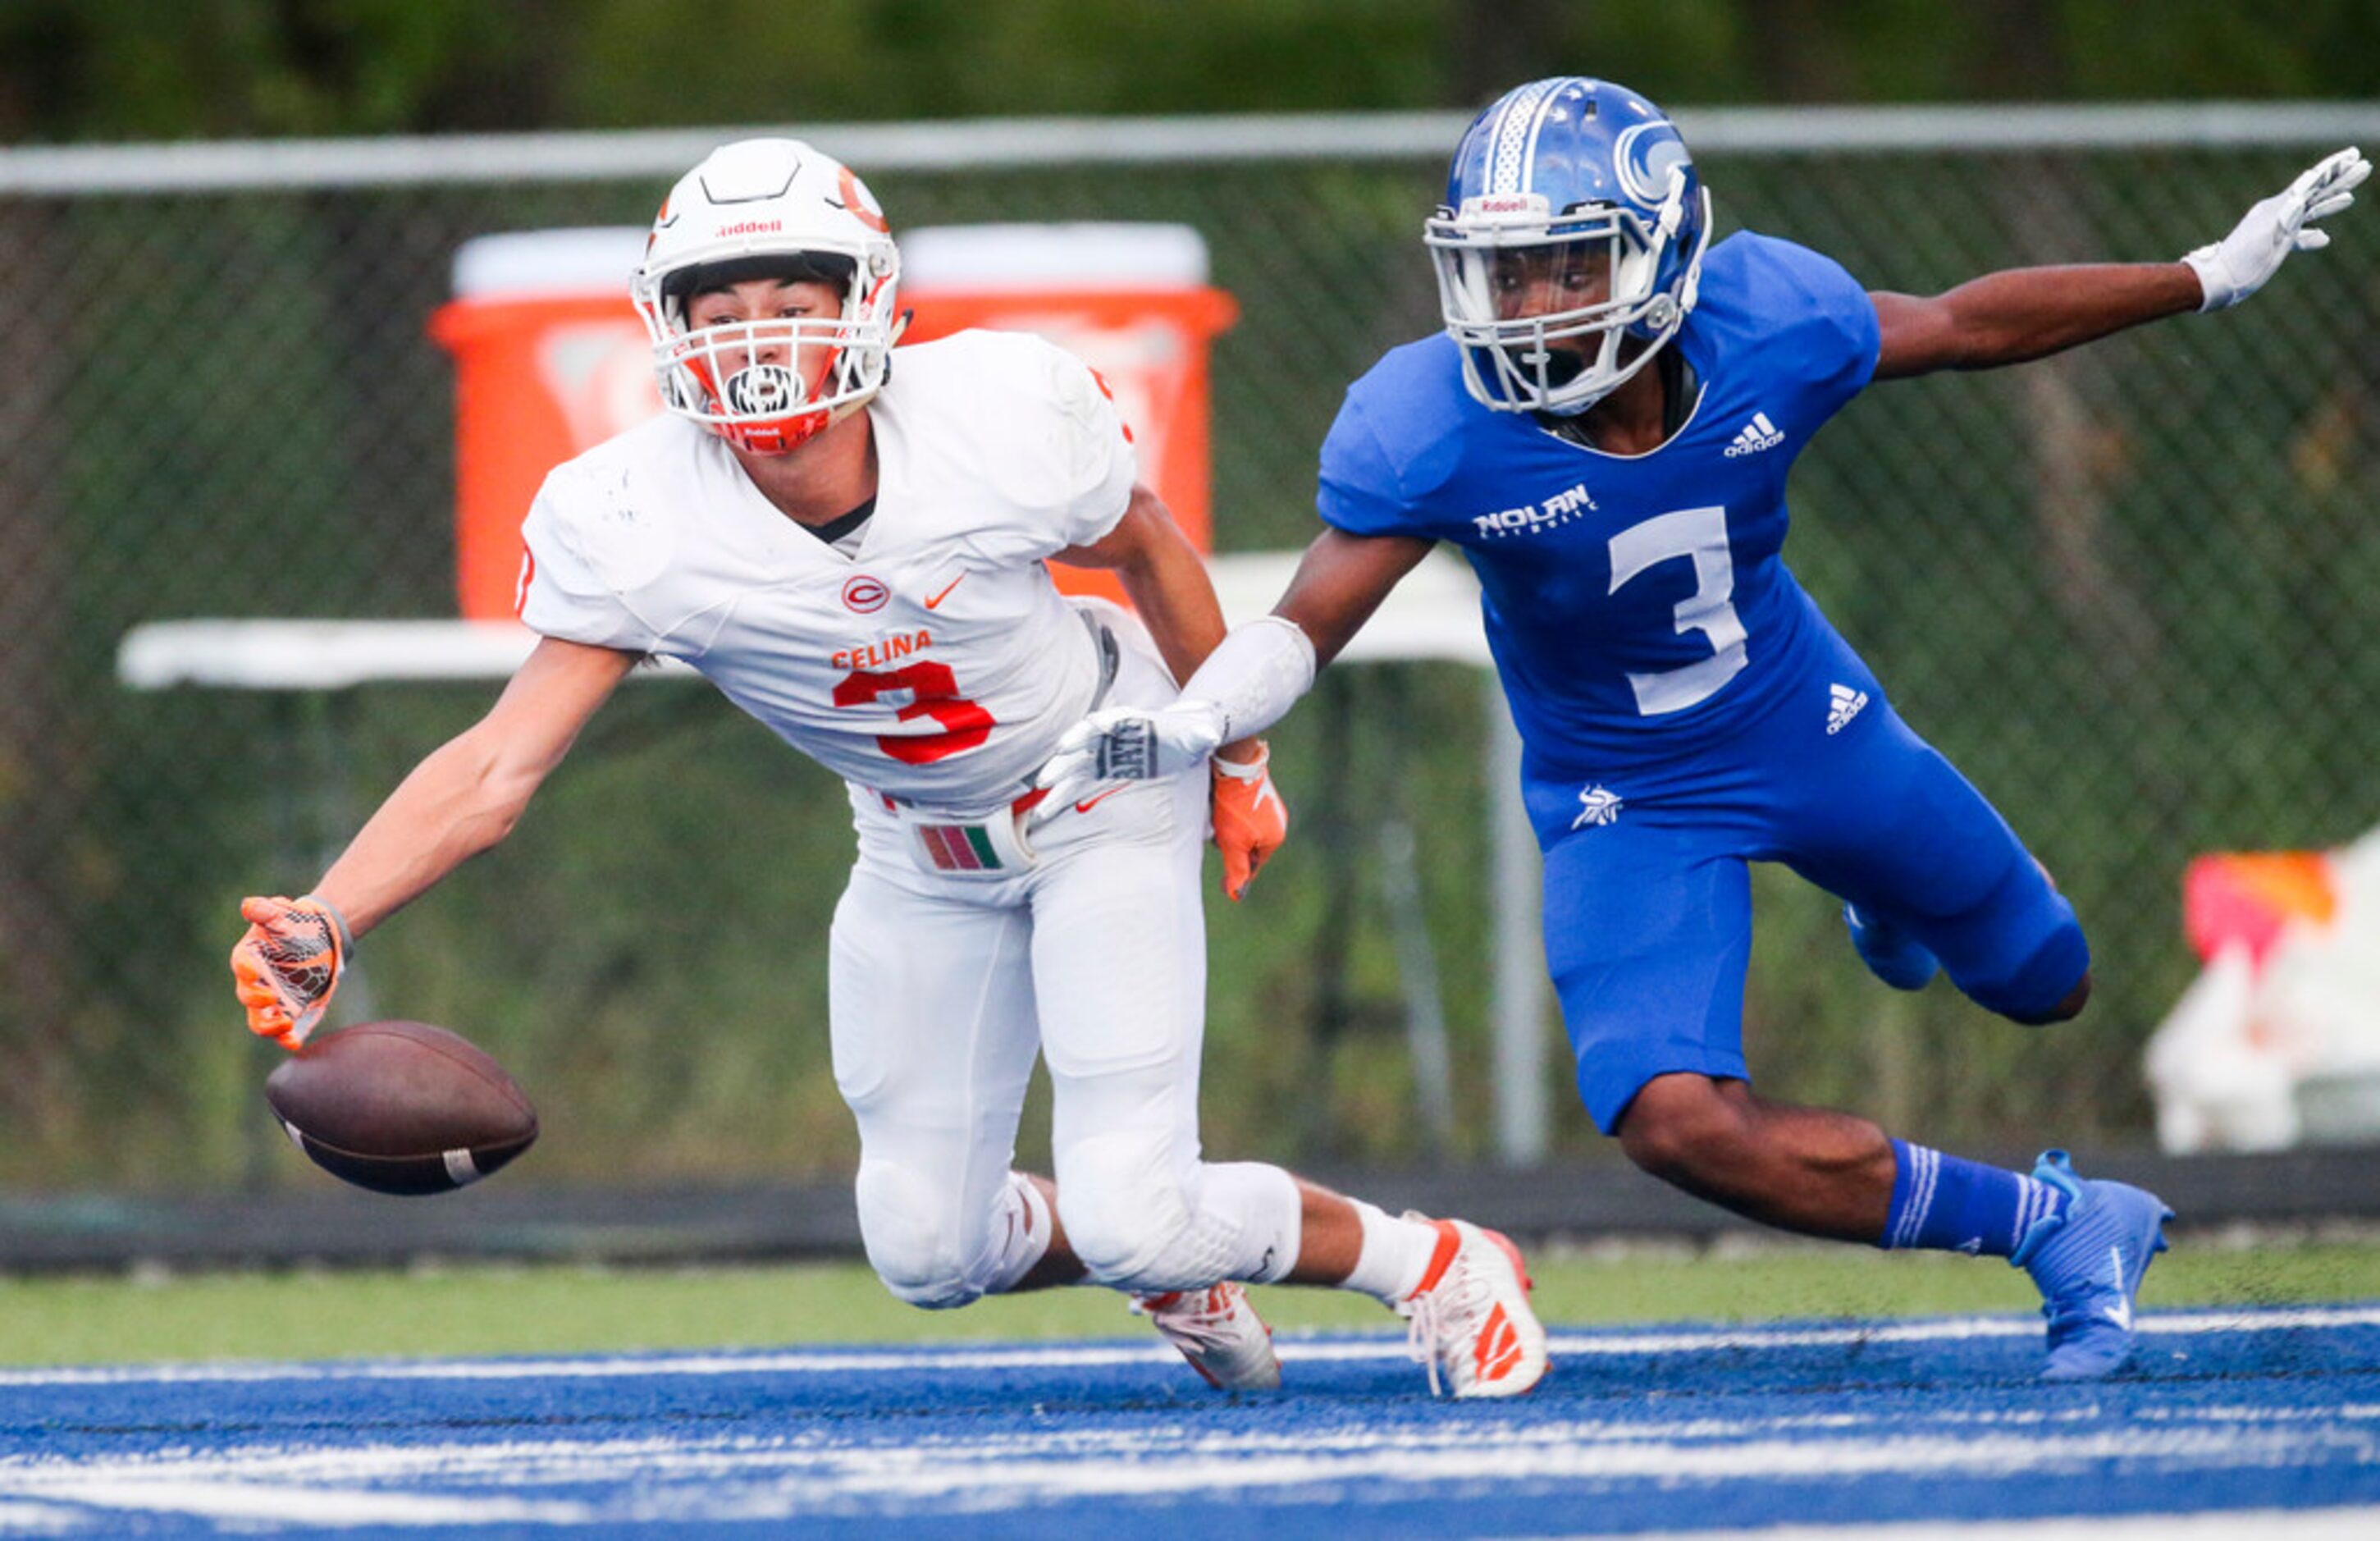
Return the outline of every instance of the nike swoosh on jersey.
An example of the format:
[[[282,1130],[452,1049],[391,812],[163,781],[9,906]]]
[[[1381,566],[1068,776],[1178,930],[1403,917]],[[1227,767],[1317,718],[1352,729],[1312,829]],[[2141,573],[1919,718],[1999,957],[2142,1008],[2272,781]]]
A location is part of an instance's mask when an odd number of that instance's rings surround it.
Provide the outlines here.
[[[925,599],[923,602],[925,607],[929,610],[935,610],[964,579],[967,575],[963,572],[937,593]]]
[[[1123,786],[1118,786],[1099,794],[1089,799],[1076,802],[1074,806],[1076,812],[1086,813],[1104,800],[1128,789]]]

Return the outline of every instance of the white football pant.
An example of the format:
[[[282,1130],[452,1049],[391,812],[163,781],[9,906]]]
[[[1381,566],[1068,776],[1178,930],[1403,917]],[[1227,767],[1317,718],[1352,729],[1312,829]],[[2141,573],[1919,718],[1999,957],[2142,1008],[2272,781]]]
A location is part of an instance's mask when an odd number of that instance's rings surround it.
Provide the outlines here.
[[[861,1134],[856,1205],[869,1262],[896,1296],[923,1307],[952,1307],[1014,1286],[1044,1255],[1050,1231],[1037,1195],[1011,1170],[1017,1125],[1037,1050],[1050,1071],[1059,1219],[1095,1281],[1138,1293],[1281,1279],[1297,1261],[1301,1201],[1293,1180],[1278,1167],[1201,1162],[1196,1116],[1207,969],[1199,882],[1208,821],[1208,774],[1203,770],[1164,782],[1135,784],[1058,815],[1032,834],[1038,863],[1016,876],[930,872],[914,856],[915,836],[878,799],[854,790],[859,855],[832,926],[831,1006],[833,1074]],[[1174,686],[1137,624],[1115,624],[1123,658],[1110,703],[1155,704],[1172,699]]]

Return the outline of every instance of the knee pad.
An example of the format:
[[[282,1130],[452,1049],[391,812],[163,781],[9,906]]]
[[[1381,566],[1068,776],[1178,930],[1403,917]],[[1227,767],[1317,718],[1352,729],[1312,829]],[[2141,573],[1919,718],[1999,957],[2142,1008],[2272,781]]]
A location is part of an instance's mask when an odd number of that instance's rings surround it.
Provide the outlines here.
[[[968,1304],[985,1292],[968,1279],[963,1239],[947,1195],[939,1195],[916,1175],[892,1163],[863,1159],[855,1184],[857,1212],[868,1261],[889,1291],[905,1303],[925,1309],[950,1309]]]
[[[1141,1294],[1204,1287],[1226,1280],[1270,1283],[1288,1274],[1297,1260],[1303,1203],[1293,1179],[1278,1168],[1251,1163],[1203,1165],[1193,1169],[1187,1183],[1176,1179],[1168,1166],[1120,1149],[1101,1152],[1098,1146],[1130,1141],[1088,1142],[1059,1183],[1059,1208],[1073,1249],[1097,1283]]]
[[[2090,968],[2089,945],[2070,904],[2058,899],[2062,917],[2026,957],[1987,977],[1969,978],[1953,974],[1954,982],[1973,1000],[1988,1010],[2021,1022],[2042,1023],[2050,1020],[2055,1010],[2073,990]]]
[[[1973,1001],[1997,1013],[2025,1022],[2045,1022],[2081,981],[2090,967],[2090,950],[2070,902],[2056,890],[2046,871],[2030,855],[2017,847],[2001,875],[1981,897],[1960,912],[1939,916],[1911,916],[1903,923],[1935,953],[1951,981]]]

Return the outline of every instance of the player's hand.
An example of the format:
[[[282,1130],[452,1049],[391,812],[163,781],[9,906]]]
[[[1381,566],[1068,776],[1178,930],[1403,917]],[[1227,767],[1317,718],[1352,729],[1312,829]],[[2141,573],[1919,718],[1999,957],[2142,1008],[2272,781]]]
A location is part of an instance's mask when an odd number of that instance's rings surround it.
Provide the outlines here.
[[[237,994],[246,1012],[249,1029],[295,1052],[321,1022],[351,953],[352,940],[343,917],[328,903],[310,896],[298,899],[249,897],[241,903],[241,915],[250,925],[230,956]]]
[[[1117,708],[1094,713],[1066,731],[1036,777],[1036,784],[1050,794],[1043,806],[1054,812],[1069,805],[1087,798],[1103,784],[1163,779],[1183,773],[1207,759],[1221,743],[1224,724],[1221,710],[1208,701],[1179,700],[1160,710]]]
[[[1218,756],[1210,760],[1212,785],[1211,817],[1214,840],[1223,860],[1223,891],[1231,900],[1239,901],[1265,862],[1286,839],[1288,818],[1286,807],[1269,774],[1269,746],[1259,741],[1255,759],[1236,762]]]
[[[2333,153],[2302,174],[2284,191],[2255,204],[2228,236],[2181,259],[2198,273],[2204,292],[2203,312],[2239,304],[2267,282],[2291,251],[2318,249],[2328,244],[2329,235],[2313,223],[2341,212],[2353,202],[2352,191],[2370,173],[2371,165],[2355,148]]]

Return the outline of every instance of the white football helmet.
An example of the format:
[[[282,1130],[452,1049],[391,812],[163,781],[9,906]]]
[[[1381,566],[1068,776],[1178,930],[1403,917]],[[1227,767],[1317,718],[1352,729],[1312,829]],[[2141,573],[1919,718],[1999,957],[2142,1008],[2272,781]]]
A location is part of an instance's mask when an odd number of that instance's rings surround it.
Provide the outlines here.
[[[676,183],[656,217],[642,265],[632,281],[632,298],[650,333],[662,402],[743,449],[765,455],[785,454],[866,403],[883,384],[897,331],[895,303],[900,258],[878,202],[850,169],[797,140],[754,139],[721,146]],[[686,325],[687,301],[701,286],[763,276],[800,277],[838,285],[843,292],[841,311],[832,317],[764,319],[693,330]]]

